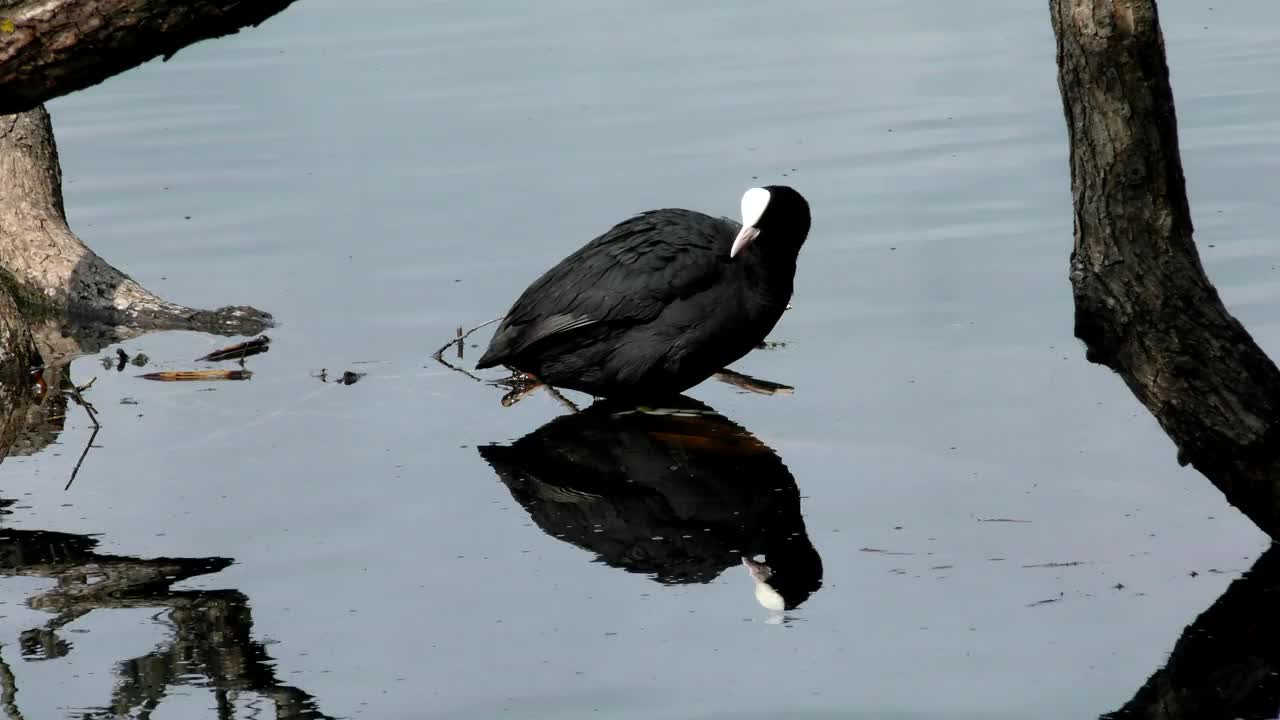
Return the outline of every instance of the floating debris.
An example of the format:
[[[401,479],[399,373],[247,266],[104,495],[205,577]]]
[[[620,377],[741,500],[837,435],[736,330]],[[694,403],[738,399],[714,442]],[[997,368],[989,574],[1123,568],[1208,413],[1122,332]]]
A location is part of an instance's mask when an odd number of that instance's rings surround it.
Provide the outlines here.
[[[1030,523],[1033,522],[1029,520],[1006,517],[994,517],[990,518],[980,517],[976,519],[979,522],[1006,523]]]
[[[179,371],[168,371],[158,372],[141,375],[139,377],[150,380],[171,382],[178,381],[211,381],[234,380],[249,380],[252,376],[252,372],[247,370],[213,370]]]
[[[350,385],[355,384],[368,373],[358,373],[354,371],[347,370],[333,380],[334,384]],[[322,382],[329,382],[328,372],[327,368],[323,368],[317,373],[312,373],[312,377],[318,378]]]
[[[891,551],[878,548],[866,547],[861,547],[858,551],[869,553],[876,553],[888,555],[914,555],[915,553],[911,552]]]
[[[119,404],[124,405],[138,405],[139,403],[137,400],[131,397],[124,397],[120,399]]]
[[[216,350],[202,357],[196,359],[196,361],[204,361],[215,362],[229,360],[240,360],[253,355],[268,352],[270,339],[264,335],[247,341]]]
[[[712,378],[746,391],[766,395],[794,395],[794,388],[783,384],[761,379],[726,369],[723,369],[713,374]]]
[[[1023,568],[1055,568],[1072,567],[1085,565],[1091,563],[1084,561],[1070,561],[1068,562],[1052,562],[1033,564],[1027,564],[1020,566]]]
[[[133,365],[137,367],[144,367],[149,361],[149,357],[144,353],[140,352],[134,356],[130,362]]]
[[[1028,604],[1027,607],[1032,607],[1041,606],[1061,601],[1064,597],[1064,594],[1060,592],[1057,597],[1049,598],[1033,602]]]
[[[122,349],[117,348],[116,353],[116,357],[104,356],[99,360],[104,370],[109,370],[114,367],[117,371],[122,371],[130,358]]]

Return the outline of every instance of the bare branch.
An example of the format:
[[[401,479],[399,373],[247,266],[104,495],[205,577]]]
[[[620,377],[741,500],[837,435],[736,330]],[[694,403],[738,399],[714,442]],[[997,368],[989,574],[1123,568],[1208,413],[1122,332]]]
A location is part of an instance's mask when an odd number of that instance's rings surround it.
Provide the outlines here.
[[[150,0],[0,0],[0,115],[28,111],[50,99],[100,83],[106,79],[158,57],[167,59],[183,48],[200,41],[233,34],[245,27],[255,26],[288,7],[294,0],[169,0],[161,3]]]

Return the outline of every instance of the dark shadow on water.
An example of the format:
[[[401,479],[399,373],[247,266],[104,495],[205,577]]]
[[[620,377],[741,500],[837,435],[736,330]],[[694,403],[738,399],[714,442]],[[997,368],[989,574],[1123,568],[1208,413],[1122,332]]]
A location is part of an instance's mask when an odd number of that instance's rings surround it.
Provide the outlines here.
[[[54,581],[54,585],[35,592],[25,602],[30,608],[51,614],[49,621],[22,632],[17,640],[22,658],[30,663],[71,656],[76,649],[63,628],[93,612],[117,609],[155,609],[154,620],[168,629],[168,637],[147,655],[120,660],[115,669],[116,681],[110,702],[100,708],[74,711],[82,718],[147,717],[157,708],[163,713],[163,698],[177,687],[207,687],[215,697],[218,718],[235,718],[237,697],[251,696],[254,716],[270,705],[270,717],[306,720],[325,718],[309,693],[280,681],[264,643],[252,637],[253,622],[249,599],[237,590],[175,590],[172,586],[190,578],[215,574],[233,564],[231,558],[134,557],[99,553],[97,537],[53,531],[0,528],[0,578],[29,577]],[[67,407],[66,396],[53,391],[40,395],[26,388],[8,388],[0,393],[0,457],[35,454],[54,443],[62,429]],[[21,717],[22,696],[11,667],[0,652],[0,710],[8,717]],[[15,499],[0,499],[0,521],[14,512]],[[50,698],[41,697],[36,699],[48,705]]]
[[[822,586],[822,560],[806,534],[798,485],[779,456],[752,434],[700,402],[684,397],[660,410],[637,410],[635,406],[598,402],[581,412],[560,416],[511,444],[483,446],[477,449],[538,526],[549,535],[594,553],[600,562],[631,572],[646,574],[662,584],[708,583],[728,569],[746,564],[742,576],[757,578],[757,599],[772,610],[794,609]]]
[[[1273,719],[1280,715],[1280,545],[1273,543],[1244,575],[1233,582],[1223,595],[1182,632],[1164,667],[1154,673],[1133,698],[1120,709],[1102,717],[1108,720],[1195,718],[1239,718],[1245,720]]]
[[[67,657],[75,646],[59,632],[67,625],[96,610],[136,608],[164,610],[156,619],[170,629],[170,637],[147,655],[123,660],[116,667],[117,682],[109,706],[81,711],[80,718],[132,717],[154,711],[173,687],[194,686],[212,689],[220,718],[234,717],[233,694],[257,693],[273,702],[275,718],[324,719],[310,694],[280,681],[273,668],[275,664],[262,643],[252,638],[252,617],[247,597],[235,590],[172,590],[173,585],[189,578],[216,573],[232,564],[230,558],[140,558],[96,553],[95,537],[47,531],[0,530],[0,577],[37,577],[57,581],[53,588],[36,593],[27,600],[27,606],[54,615],[46,624],[21,632],[19,643],[23,660],[36,661]],[[17,687],[3,689],[21,705]],[[1,674],[12,682],[13,675],[6,666]]]

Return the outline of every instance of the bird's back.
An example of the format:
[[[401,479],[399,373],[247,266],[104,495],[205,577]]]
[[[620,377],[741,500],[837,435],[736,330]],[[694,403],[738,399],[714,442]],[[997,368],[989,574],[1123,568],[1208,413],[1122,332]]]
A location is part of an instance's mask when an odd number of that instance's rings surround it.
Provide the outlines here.
[[[646,212],[619,223],[554,266],[525,290],[502,321],[478,367],[506,364],[531,373],[550,384],[605,395],[627,388],[638,392],[683,390],[751,350],[772,327],[790,296],[792,272],[787,272],[784,283],[765,277],[758,252],[730,259],[728,250],[740,226],[735,221],[681,208]]]

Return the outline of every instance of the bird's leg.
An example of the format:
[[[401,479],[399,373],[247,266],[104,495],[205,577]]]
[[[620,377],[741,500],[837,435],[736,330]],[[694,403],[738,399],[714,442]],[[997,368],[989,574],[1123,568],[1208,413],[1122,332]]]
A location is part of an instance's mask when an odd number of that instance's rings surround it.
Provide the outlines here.
[[[580,409],[571,401],[563,395],[553,386],[544,384],[543,386],[550,395],[559,402],[571,412],[574,413],[580,412]]]
[[[748,391],[767,395],[794,394],[794,387],[756,378],[751,376],[726,369],[722,369],[713,375],[715,379]]]
[[[501,404],[505,407],[510,407],[540,388],[545,389],[548,394],[572,412],[579,412],[579,408],[572,402],[566,398],[552,386],[542,381],[533,374],[512,369],[512,374],[509,378],[496,384],[509,387],[512,389],[502,397]]]

